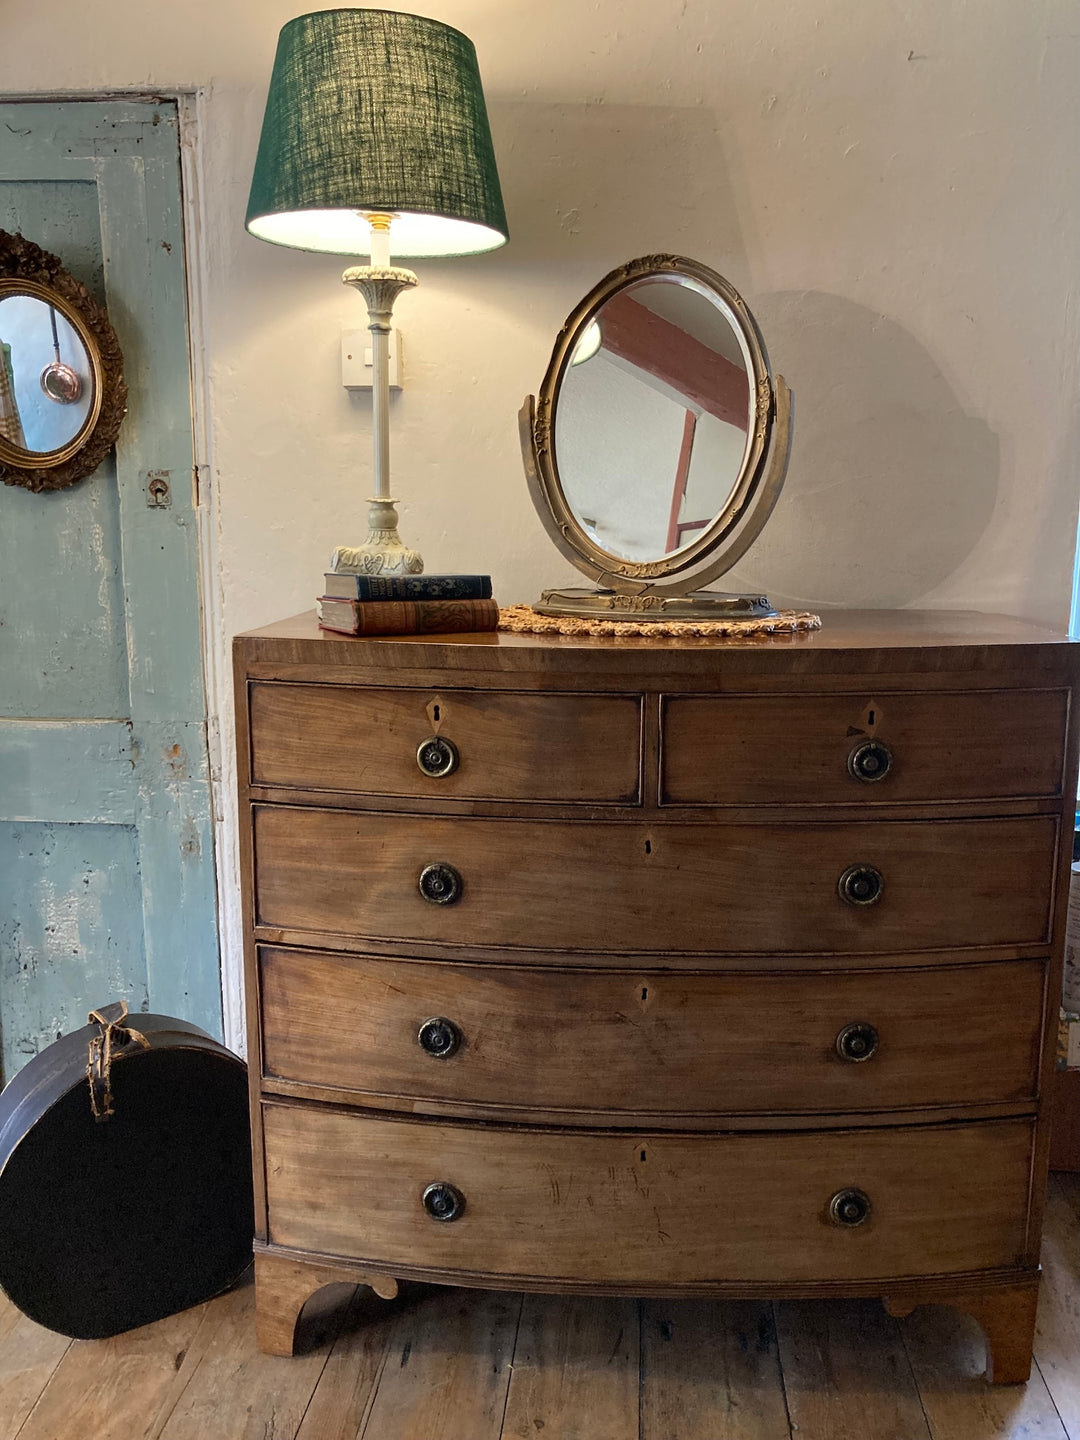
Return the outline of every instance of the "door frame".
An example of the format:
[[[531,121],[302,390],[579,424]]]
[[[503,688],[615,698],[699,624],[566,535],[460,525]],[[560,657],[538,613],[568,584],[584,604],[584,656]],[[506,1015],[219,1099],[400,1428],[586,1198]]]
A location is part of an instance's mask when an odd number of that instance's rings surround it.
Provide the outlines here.
[[[198,551],[197,577],[216,892],[216,920],[224,1041],[229,1048],[242,1055],[246,1052],[243,995],[243,928],[240,897],[238,800],[234,783],[235,761],[229,648],[224,631],[224,606],[218,559],[218,512],[210,397],[211,392],[207,345],[209,329],[205,277],[209,274],[204,204],[204,171],[202,137],[206,129],[207,87],[206,86],[120,87],[0,93],[2,103],[98,102],[142,100],[176,103],[178,116],[181,200],[191,404],[193,469],[191,479]]]

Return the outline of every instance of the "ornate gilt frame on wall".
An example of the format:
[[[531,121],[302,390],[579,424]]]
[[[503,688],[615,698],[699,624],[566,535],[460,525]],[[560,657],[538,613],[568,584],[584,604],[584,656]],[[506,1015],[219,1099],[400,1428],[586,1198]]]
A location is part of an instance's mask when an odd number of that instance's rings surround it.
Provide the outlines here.
[[[655,254],[634,259],[611,272],[574,308],[558,336],[537,398],[528,396],[519,414],[520,439],[530,493],[543,525],[560,553],[598,585],[600,594],[588,597],[587,610],[665,612],[670,618],[676,606],[698,608],[688,596],[733,567],[754,542],[771,514],[783,484],[790,452],[792,395],[782,376],[772,374],[762,336],[744,300],[728,281],[705,265],[683,256]],[[555,420],[559,393],[578,343],[606,301],[616,293],[650,276],[674,275],[705,290],[724,313],[740,339],[755,395],[754,429],[737,479],[722,510],[696,540],[656,561],[627,561],[604,550],[586,532],[566,500],[555,451]],[[581,592],[546,592],[540,608],[554,613],[583,613]],[[731,597],[733,614],[741,597]]]
[[[65,489],[95,470],[116,443],[126,409],[127,388],[123,376],[123,360],[119,343],[106,313],[83,284],[67,272],[59,258],[21,235],[0,230],[0,299],[5,294],[29,295],[54,306],[77,332],[89,356],[93,381],[93,395],[87,417],[76,435],[66,445],[47,452],[28,451],[0,436],[0,476],[6,484],[38,492]]]

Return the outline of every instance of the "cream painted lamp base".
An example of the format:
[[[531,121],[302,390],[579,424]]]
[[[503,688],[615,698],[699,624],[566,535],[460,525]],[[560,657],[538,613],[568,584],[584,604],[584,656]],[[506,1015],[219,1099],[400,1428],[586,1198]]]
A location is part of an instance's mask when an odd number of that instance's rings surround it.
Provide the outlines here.
[[[360,547],[336,546],[332,554],[330,567],[333,572],[366,575],[410,575],[423,573],[423,561],[420,553],[409,548],[401,541],[398,531],[398,519],[394,499],[386,498],[371,498],[369,512],[369,532],[366,540]]]
[[[399,292],[416,286],[417,278],[411,271],[389,266],[389,233],[391,216],[373,213],[367,217],[371,225],[372,265],[347,268],[342,281],[360,291],[366,300],[372,344],[372,395],[374,494],[369,501],[368,536],[359,547],[336,546],[331,557],[331,568],[334,572],[369,575],[398,575],[423,573],[422,555],[404,545],[399,535],[397,510],[389,492],[389,383],[388,346],[393,304]]]

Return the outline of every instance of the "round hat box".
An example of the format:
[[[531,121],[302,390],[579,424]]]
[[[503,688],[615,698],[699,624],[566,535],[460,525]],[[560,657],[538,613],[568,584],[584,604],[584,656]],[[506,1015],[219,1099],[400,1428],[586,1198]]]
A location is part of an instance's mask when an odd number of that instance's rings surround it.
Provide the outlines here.
[[[127,1015],[123,1003],[92,1013],[95,1022],[58,1040],[25,1065],[0,1095],[0,1287],[23,1313],[47,1328],[75,1338],[106,1338],[203,1302],[233,1285],[252,1260],[253,1209],[246,1071],[244,1063],[213,1038],[187,1022],[152,1014]]]

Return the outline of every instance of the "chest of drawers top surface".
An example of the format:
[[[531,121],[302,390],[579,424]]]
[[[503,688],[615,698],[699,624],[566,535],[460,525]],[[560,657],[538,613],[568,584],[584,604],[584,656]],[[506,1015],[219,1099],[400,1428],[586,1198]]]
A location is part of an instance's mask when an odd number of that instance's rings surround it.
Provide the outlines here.
[[[1074,662],[1061,657],[1075,648],[1063,632],[1007,616],[951,611],[823,611],[821,630],[797,635],[757,636],[721,641],[699,638],[600,637],[490,633],[436,637],[348,637],[320,630],[312,611],[239,635],[234,643],[250,667],[286,667],[293,665],[374,669],[390,684],[395,673],[433,668],[445,672],[464,670],[496,676],[589,676],[594,683],[630,670],[642,678],[661,681],[674,675],[694,676],[703,681],[750,674],[804,676],[905,670],[914,673],[953,669],[1004,671],[1020,666],[1060,673],[1062,663],[1074,674]]]

